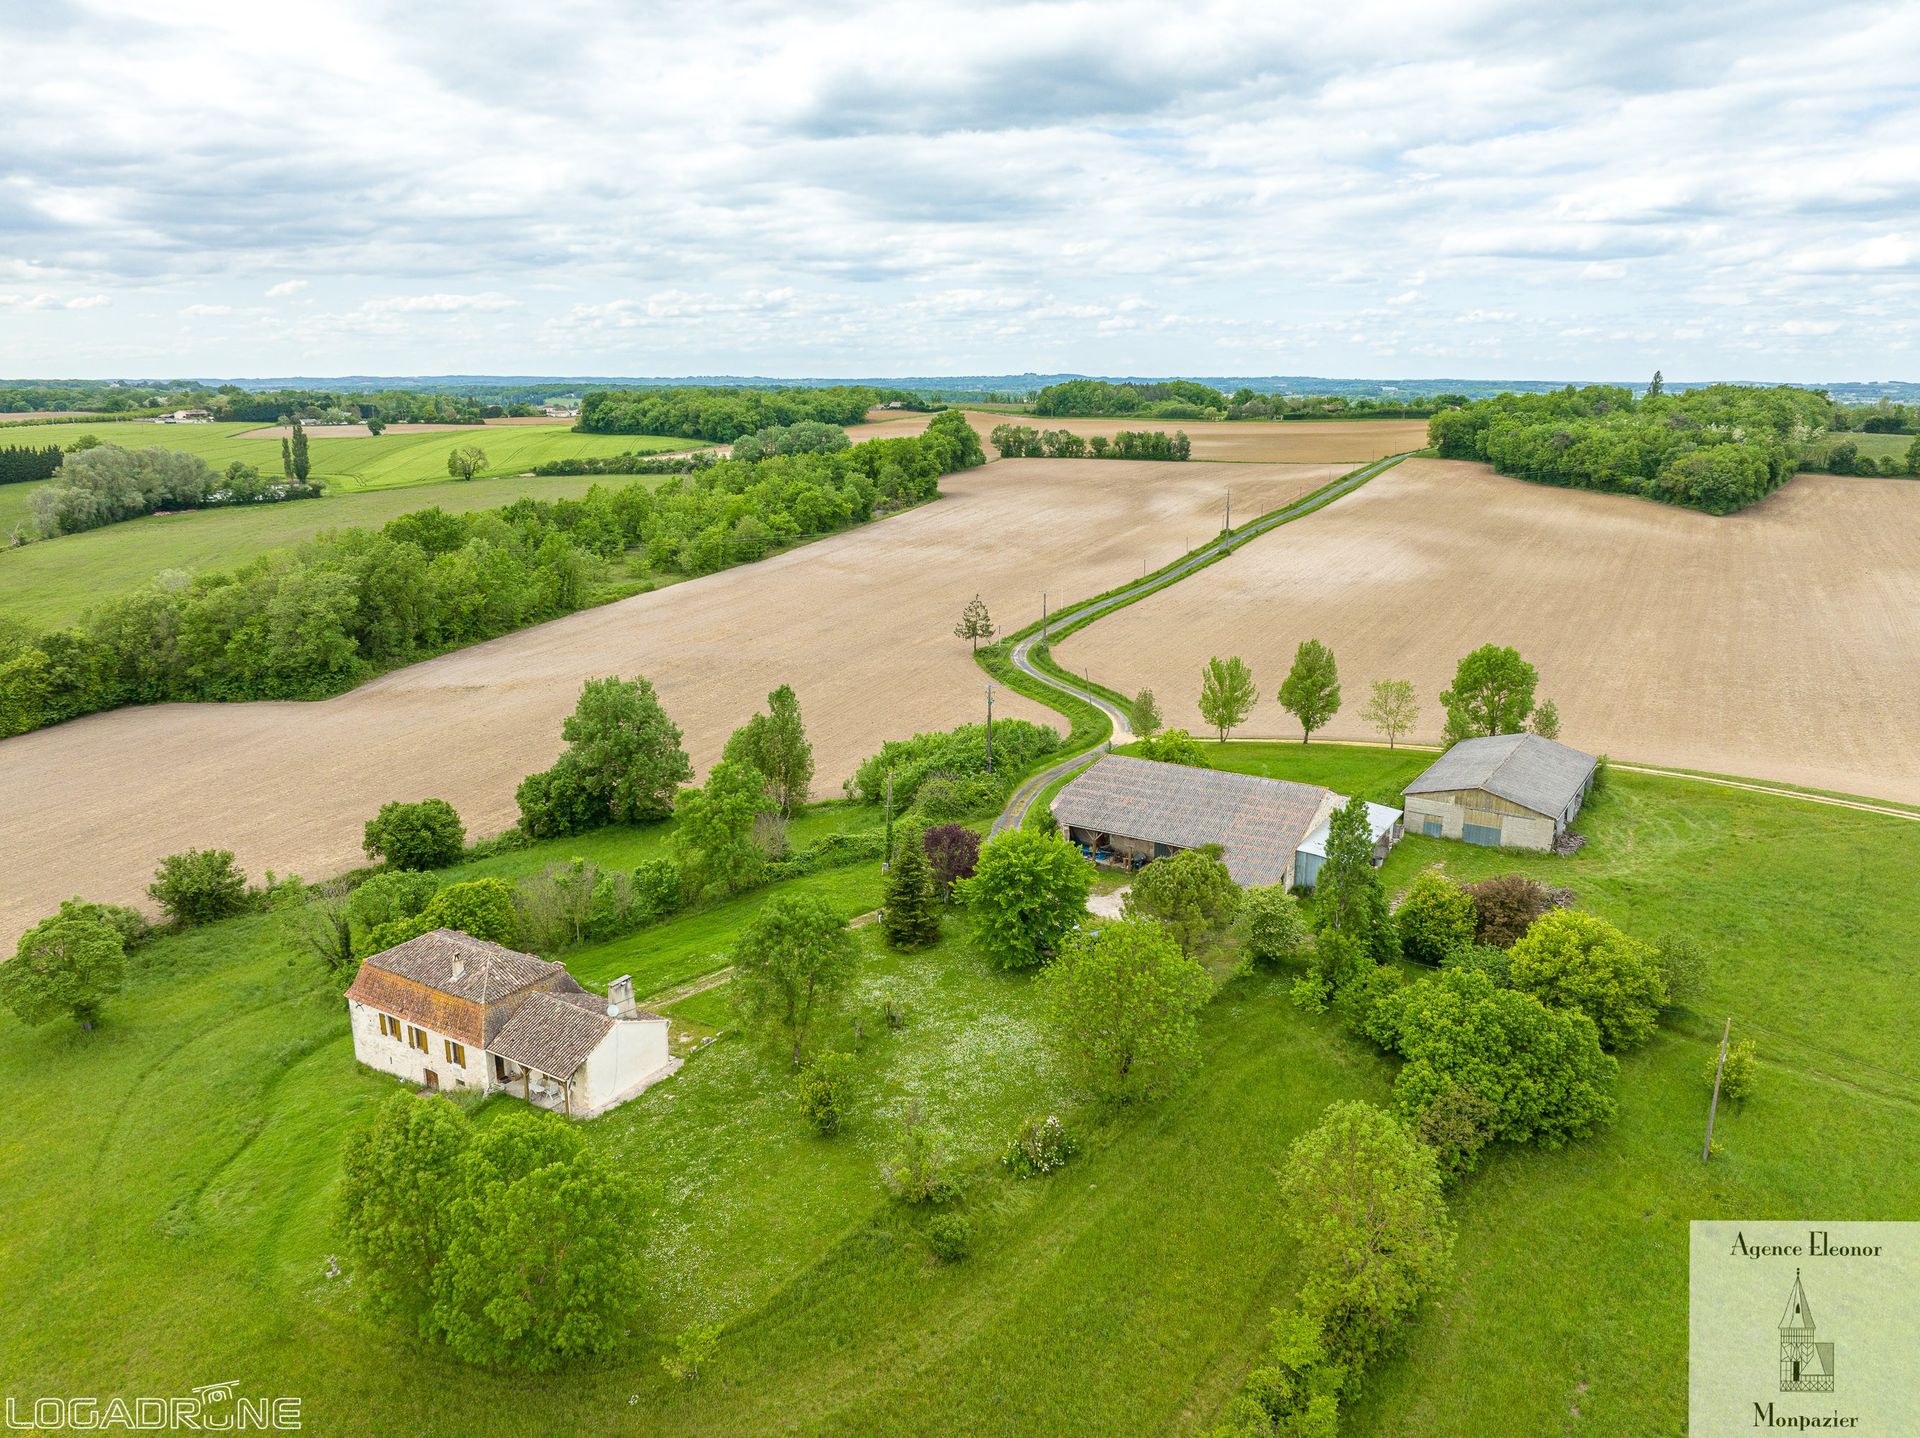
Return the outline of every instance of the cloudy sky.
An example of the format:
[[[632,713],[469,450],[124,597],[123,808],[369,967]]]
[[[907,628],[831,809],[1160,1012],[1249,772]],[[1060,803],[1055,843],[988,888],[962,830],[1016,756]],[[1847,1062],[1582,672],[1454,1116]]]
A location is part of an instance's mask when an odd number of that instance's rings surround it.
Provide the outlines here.
[[[0,376],[477,373],[876,375],[1075,370],[1095,373],[1620,378],[1920,379],[1920,4],[1372,4],[835,4],[652,0],[647,4],[89,4],[0,0]]]

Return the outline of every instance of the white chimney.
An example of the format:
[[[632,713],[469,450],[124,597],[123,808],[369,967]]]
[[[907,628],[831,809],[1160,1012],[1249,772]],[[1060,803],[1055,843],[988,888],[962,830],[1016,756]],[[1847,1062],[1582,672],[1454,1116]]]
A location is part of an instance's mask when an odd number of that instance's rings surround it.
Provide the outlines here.
[[[623,1018],[634,1016],[638,1011],[634,998],[632,979],[630,975],[623,975],[610,982],[608,989],[608,1011],[611,1016]]]

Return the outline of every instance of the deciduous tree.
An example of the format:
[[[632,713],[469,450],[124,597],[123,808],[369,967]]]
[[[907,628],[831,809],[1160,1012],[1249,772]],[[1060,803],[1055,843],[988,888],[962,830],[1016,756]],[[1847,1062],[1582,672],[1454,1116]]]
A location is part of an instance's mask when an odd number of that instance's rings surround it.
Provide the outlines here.
[[[781,815],[788,816],[808,801],[815,763],[794,690],[784,683],[768,695],[768,713],[756,715],[730,737],[723,752],[725,759],[746,763],[765,776],[769,794]]]
[[[1421,871],[1413,881],[1394,916],[1404,957],[1418,963],[1437,968],[1455,953],[1474,944],[1477,928],[1477,915],[1471,897],[1436,865]]]
[[[1439,697],[1448,714],[1449,739],[1521,732],[1533,709],[1538,673],[1514,648],[1487,644],[1460,659],[1453,685]]]
[[[337,1222],[354,1265],[356,1280],[378,1307],[426,1329],[432,1304],[434,1272],[449,1246],[450,1209],[458,1192],[458,1164],[472,1133],[462,1112],[442,1099],[398,1093],[381,1105],[370,1123],[350,1134],[344,1149],[342,1178],[338,1193]]]
[[[457,447],[448,454],[447,469],[450,476],[458,480],[471,481],[481,469],[485,468],[488,462],[485,452],[476,446]]]
[[[731,986],[736,1005],[749,1023],[777,1025],[789,1038],[794,1066],[800,1065],[807,1036],[817,1019],[839,1001],[855,970],[856,942],[846,923],[820,896],[808,893],[786,893],[771,898],[741,932],[733,954],[735,976]]]
[[[730,895],[750,886],[764,871],[765,855],[755,840],[756,821],[772,806],[767,779],[756,769],[742,761],[723,759],[713,767],[703,787],[685,793],[679,801],[675,840],[683,855],[682,869],[699,889]]]
[[[1597,916],[1572,909],[1558,909],[1542,915],[1510,948],[1511,982],[1516,989],[1533,994],[1551,1007],[1577,1009],[1596,1024],[1603,1047],[1613,1050],[1629,1047],[1650,1037],[1668,997],[1656,952]]]
[[[1291,668],[1278,693],[1280,704],[1302,724],[1304,745],[1313,731],[1324,726],[1340,708],[1341,694],[1335,657],[1331,649],[1318,641],[1309,639],[1299,645]]]
[[[307,435],[303,424],[296,418],[293,423],[290,457],[292,478],[299,483],[306,483],[310,473],[310,460]]]
[[[1228,734],[1246,720],[1254,707],[1257,692],[1250,670],[1239,656],[1224,659],[1212,657],[1205,668],[1199,702],[1200,713],[1207,723],[1216,729],[1219,741],[1224,743]]]
[[[1312,941],[1311,933],[1299,904],[1283,884],[1250,888],[1245,891],[1246,949],[1248,957],[1258,965],[1271,966],[1294,961],[1302,957]]]
[[[0,965],[0,1003],[24,1023],[36,1027],[60,1016],[70,1016],[86,1030],[98,1023],[106,997],[121,991],[125,968],[124,947],[118,931],[99,920],[58,914],[30,928],[20,939],[13,959]]]
[[[1169,932],[1157,922],[1126,918],[1071,934],[1042,979],[1049,1021],[1062,1058],[1078,1080],[1101,1097],[1120,1102],[1160,1097],[1178,1084],[1198,1061],[1198,1015],[1213,993],[1210,979],[1197,962],[1183,955]]]
[[[941,899],[951,900],[954,883],[974,875],[981,847],[980,836],[973,830],[957,823],[947,823],[927,829],[922,840]]]
[[[1057,833],[1018,829],[1002,833],[981,848],[974,875],[955,884],[955,892],[969,908],[976,943],[1001,968],[1028,968],[1046,962],[1070,930],[1086,918],[1086,903],[1094,872],[1075,846]]]
[[[527,777],[517,792],[524,827],[538,838],[614,823],[646,822],[670,816],[676,791],[693,776],[691,763],[681,745],[682,732],[665,713],[650,683],[642,677],[631,681],[610,677],[586,682],[575,711],[563,724],[562,735],[568,746],[552,770]]]
[[[1412,681],[1403,679],[1386,679],[1373,682],[1368,702],[1362,711],[1362,719],[1389,739],[1389,749],[1394,747],[1398,737],[1410,731],[1418,719],[1419,707]]]
[[[1330,820],[1327,853],[1316,880],[1316,930],[1321,933],[1337,933],[1351,941],[1378,964],[1398,958],[1399,938],[1391,919],[1384,885],[1372,862],[1374,843],[1366,802],[1357,795],[1335,811]]]
[[[1241,910],[1244,895],[1220,858],[1201,849],[1186,850],[1151,863],[1135,877],[1122,904],[1127,917],[1155,920],[1165,926],[1188,955],[1200,959],[1222,948]]]
[[[1141,689],[1130,705],[1129,727],[1135,735],[1143,738],[1155,735],[1162,726],[1162,718],[1151,689]]]
[[[363,848],[369,859],[383,859],[395,869],[423,871],[443,867],[456,861],[464,854],[465,830],[455,809],[445,800],[435,798],[412,803],[397,801],[386,803],[365,826]]]
[[[1540,737],[1551,740],[1557,740],[1560,733],[1560,721],[1556,704],[1549,700],[1538,705],[1532,714],[1531,731]]]
[[[1211,767],[1200,744],[1185,729],[1169,729],[1137,740],[1137,748],[1140,756],[1152,760],[1201,768]]]
[[[1282,1219],[1297,1242],[1301,1308],[1320,1319],[1322,1332],[1336,1351],[1357,1364],[1384,1349],[1400,1324],[1449,1272],[1454,1236],[1435,1155],[1388,1112],[1362,1100],[1331,1105],[1317,1125],[1292,1143],[1280,1181]]]

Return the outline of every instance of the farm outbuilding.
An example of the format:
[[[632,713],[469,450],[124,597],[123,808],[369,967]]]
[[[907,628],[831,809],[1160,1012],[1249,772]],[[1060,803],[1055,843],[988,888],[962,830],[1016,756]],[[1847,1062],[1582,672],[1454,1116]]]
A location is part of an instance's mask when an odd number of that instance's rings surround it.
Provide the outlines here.
[[[1544,850],[1552,848],[1577,814],[1591,788],[1597,761],[1593,756],[1533,734],[1521,733],[1461,740],[1405,788],[1405,819],[1425,836],[1458,839],[1474,844]]]
[[[1217,843],[1230,874],[1241,886],[1310,886],[1323,858],[1328,820],[1347,799],[1320,786],[1108,754],[1063,788],[1051,806],[1054,819],[1065,835],[1098,861],[1133,868],[1184,850]],[[1399,811],[1369,804],[1369,815],[1375,822],[1375,863],[1380,862],[1402,832]]]

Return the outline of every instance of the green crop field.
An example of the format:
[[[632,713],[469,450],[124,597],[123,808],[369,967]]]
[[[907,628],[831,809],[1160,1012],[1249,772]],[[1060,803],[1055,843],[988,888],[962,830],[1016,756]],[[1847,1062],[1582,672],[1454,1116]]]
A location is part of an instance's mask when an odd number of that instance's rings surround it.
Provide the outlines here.
[[[522,474],[541,462],[631,452],[656,453],[709,447],[702,441],[660,436],[578,434],[559,423],[551,425],[502,425],[424,432],[388,432],[376,437],[329,437],[323,429],[309,431],[311,472],[334,492],[354,492],[447,482],[446,458],[452,450],[471,445],[481,447],[488,459],[481,476]],[[66,445],[86,434],[128,448],[160,447],[198,455],[217,469],[241,460],[270,475],[282,472],[280,439],[240,437],[264,427],[250,422],[192,425],[111,424],[92,429],[82,425],[29,426],[0,430],[0,447]]]
[[[938,948],[903,957],[861,930],[860,1039],[842,1022],[831,1041],[859,1049],[856,1096],[842,1134],[823,1140],[801,1123],[784,1057],[728,1031],[669,1082],[584,1128],[646,1185],[649,1300],[624,1347],[604,1361],[548,1377],[506,1377],[468,1369],[357,1308],[350,1274],[327,1276],[341,1245],[328,1220],[342,1139],[395,1084],[354,1066],[342,1005],[271,914],[156,940],[96,1032],[0,1022],[0,1073],[15,1117],[0,1138],[0,1368],[14,1393],[173,1393],[229,1377],[246,1393],[300,1395],[312,1431],[916,1434],[1178,1434],[1204,1431],[1262,1350],[1268,1309],[1292,1295],[1291,1246],[1277,1225],[1275,1179],[1288,1143],[1335,1098],[1385,1098],[1392,1063],[1286,999],[1289,975],[1233,979],[1204,1013],[1202,1072],[1172,1100],[1114,1113],[1076,1102],[1049,1057],[1030,979],[991,970],[951,916]],[[1385,869],[1392,889],[1435,861],[1464,878],[1521,869],[1574,889],[1577,902],[1644,936],[1685,928],[1711,955],[1704,995],[1623,1060],[1617,1123],[1559,1151],[1497,1151],[1455,1195],[1458,1273],[1369,1377],[1349,1425],[1366,1434],[1675,1433],[1685,1428],[1687,1219],[1832,1214],[1895,1218],[1920,1212],[1920,1045],[1906,1020],[1920,994],[1906,951],[1920,919],[1920,824],[1682,780],[1620,773],[1582,816],[1589,845],[1573,858],[1499,853],[1409,837]],[[925,1217],[886,1198],[876,1170],[908,1101],[925,1103],[975,1175],[965,1202],[979,1241],[964,1263],[936,1263],[918,1233]],[[764,891],[568,957],[589,983],[630,971],[652,993],[713,970]],[[1221,766],[1391,793],[1427,756],[1320,744],[1206,746]],[[1756,1095],[1721,1114],[1722,1157],[1700,1164],[1704,1066],[1724,1016],[1761,1047]],[[522,874],[574,853],[625,866],[671,842],[661,826],[552,843],[464,866],[447,877]],[[993,1160],[1022,1115],[1064,1112],[1085,1152],[1056,1176],[1019,1184]],[[718,1354],[694,1386],[672,1384],[656,1362],[673,1334],[695,1321],[724,1321]],[[879,876],[867,864],[799,880],[851,915],[879,901]],[[794,841],[876,822],[872,813],[834,804],[797,821]],[[731,1028],[724,985],[669,1011],[708,1030]],[[883,997],[906,1010],[897,1032],[873,1016]]]
[[[138,589],[166,570],[197,572],[234,567],[267,551],[299,542],[329,529],[379,526],[395,516],[435,506],[454,513],[503,506],[522,496],[551,499],[581,495],[594,485],[661,484],[662,476],[499,476],[440,485],[328,494],[316,499],[150,516],[0,551],[0,616],[40,630],[70,623],[99,601]],[[5,505],[7,489],[32,489],[33,485],[0,486],[0,505]]]

